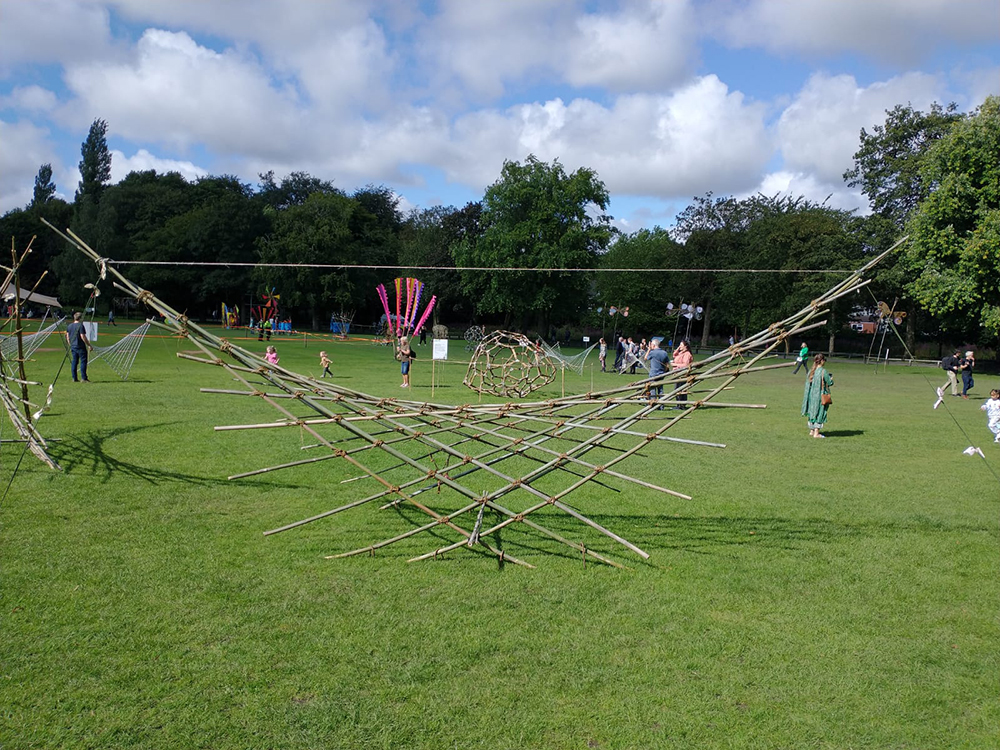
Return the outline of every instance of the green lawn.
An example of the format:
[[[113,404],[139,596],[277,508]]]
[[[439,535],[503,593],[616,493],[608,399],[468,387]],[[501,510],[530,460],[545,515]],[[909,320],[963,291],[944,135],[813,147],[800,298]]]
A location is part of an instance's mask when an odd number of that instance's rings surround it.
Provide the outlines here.
[[[978,406],[997,379],[981,376],[972,401],[948,398],[937,412],[931,409],[941,370],[830,363],[836,382],[827,440],[811,440],[800,412],[802,376],[785,369],[743,377],[724,400],[768,404],[767,410],[706,409],[671,430],[670,435],[728,443],[725,449],[656,443],[626,465],[635,475],[693,496],[688,502],[610,480],[616,490],[589,488],[570,499],[580,510],[652,553],[648,562],[558,515],[547,523],[631,568],[614,570],[512,528],[503,532],[504,549],[538,566],[531,571],[464,549],[422,564],[405,561],[453,537],[417,536],[369,557],[324,559],[408,529],[418,516],[369,506],[266,539],[261,532],[362,497],[372,482],[339,483],[354,474],[340,461],[230,482],[227,475],[300,458],[307,438],[289,430],[216,433],[215,425],[271,421],[277,414],[253,399],[199,393],[199,387],[238,388],[222,371],[176,358],[186,344],[152,336],[145,340],[128,383],[97,361],[90,385],[71,383],[64,368],[42,428],[65,471],[53,474],[28,455],[0,509],[0,748],[987,748],[1000,746],[1000,652],[998,648],[1000,455]],[[400,396],[398,367],[386,349],[365,344],[277,339],[282,365],[319,376],[319,349],[330,351],[339,383],[374,395]],[[462,384],[464,343],[452,341],[450,363],[438,365],[434,400],[460,403],[476,399]],[[565,378],[566,393],[620,385],[625,379],[588,370]],[[63,361],[54,343],[36,356],[31,375],[47,383]],[[414,369],[411,398],[430,399],[429,346]],[[0,477],[6,487],[21,449],[6,443],[0,452]],[[970,443],[983,447],[987,460],[961,454]],[[558,379],[544,395],[561,393]]]

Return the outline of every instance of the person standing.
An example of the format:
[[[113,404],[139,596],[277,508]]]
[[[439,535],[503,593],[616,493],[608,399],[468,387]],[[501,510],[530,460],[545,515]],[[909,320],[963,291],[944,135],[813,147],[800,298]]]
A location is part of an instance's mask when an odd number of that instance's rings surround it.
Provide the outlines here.
[[[108,317],[107,321],[108,325],[117,327],[115,320],[115,314],[113,308],[109,309]]]
[[[651,380],[660,377],[666,373],[668,368],[669,357],[666,351],[660,348],[660,340],[655,338],[650,341],[649,347],[645,355],[645,360],[649,362],[649,376]],[[660,384],[650,386],[650,397],[656,397],[662,396],[663,390],[663,386],[661,382]]]
[[[83,382],[90,382],[87,374],[88,354],[93,348],[87,336],[81,313],[76,311],[73,315],[73,321],[67,326],[66,335],[71,354],[71,369],[73,382],[78,382],[78,368]]]
[[[607,344],[604,338],[602,337],[599,342],[599,359],[601,367],[601,372],[606,372]]]
[[[830,389],[833,385],[833,378],[825,368],[826,359],[824,355],[820,353],[815,355],[813,364],[806,379],[801,412],[807,419],[810,436],[814,438],[826,438],[821,432],[825,424],[829,407],[832,403]]]
[[[961,370],[961,354],[960,350],[955,350],[954,353],[944,358],[941,362],[941,366],[945,371],[947,375],[947,380],[941,387],[937,388],[937,395],[942,398],[945,386],[950,386],[952,396],[959,396],[957,384],[957,375]]]
[[[332,377],[332,373],[330,370],[330,366],[332,362],[328,356],[326,351],[320,351],[320,363],[323,370],[321,378]]]
[[[808,361],[809,349],[806,343],[804,341],[800,346],[800,350],[796,360],[797,364],[793,371],[793,375],[797,373],[801,367],[808,370],[808,366],[807,361]]]
[[[975,365],[975,358],[974,351],[965,351],[965,355],[960,363],[960,367],[963,385],[962,394],[963,399],[968,400],[968,393],[974,385],[973,372]]]
[[[401,336],[397,348],[397,358],[401,364],[402,383],[400,387],[407,388],[410,384],[410,379],[409,374],[411,362],[413,358],[413,353],[406,336]]]
[[[617,373],[621,372],[623,362],[625,354],[625,340],[623,336],[619,336],[615,350],[616,356],[614,364],[614,368]]]
[[[693,360],[693,356],[690,350],[687,340],[681,340],[675,349],[672,360],[672,370],[676,371],[686,369],[690,367]],[[677,402],[686,402],[688,394],[685,391],[677,396]],[[684,408],[678,405],[673,408],[677,409]]]

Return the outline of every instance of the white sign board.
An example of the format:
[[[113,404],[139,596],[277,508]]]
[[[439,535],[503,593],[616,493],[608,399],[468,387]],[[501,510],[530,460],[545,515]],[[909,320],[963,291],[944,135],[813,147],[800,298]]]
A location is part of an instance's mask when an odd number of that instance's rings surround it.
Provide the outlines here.
[[[432,360],[448,360],[448,339],[433,339],[433,345]]]
[[[583,336],[582,341],[583,339],[583,343],[590,343],[590,337],[588,336]]]
[[[84,332],[88,340],[92,343],[96,341],[98,336],[98,326],[97,322],[83,322],[84,328]]]

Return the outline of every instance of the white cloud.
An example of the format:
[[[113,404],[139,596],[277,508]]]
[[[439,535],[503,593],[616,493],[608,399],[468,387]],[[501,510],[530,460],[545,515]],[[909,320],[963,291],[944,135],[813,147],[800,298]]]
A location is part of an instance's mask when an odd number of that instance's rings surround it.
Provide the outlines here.
[[[277,158],[302,151],[302,122],[305,117],[293,88],[273,86],[268,76],[254,60],[229,49],[221,54],[196,44],[188,34],[149,29],[141,36],[133,59],[126,63],[99,63],[70,66],[65,74],[67,85],[79,98],[67,109],[76,123],[88,122],[96,115],[108,121],[112,132],[138,142],[163,142],[183,151],[200,143],[221,154],[250,152]]]
[[[758,46],[775,53],[792,53],[809,57],[857,52],[884,62],[909,65],[926,58],[946,44],[994,43],[1000,34],[1000,4],[994,0],[800,0],[792,2],[776,2],[772,0],[717,0],[705,14],[721,29],[720,37],[736,47]]]
[[[171,172],[177,172],[187,180],[192,181],[209,175],[208,171],[188,161],[181,161],[162,158],[155,156],[145,149],[139,149],[132,157],[126,157],[124,153],[118,150],[111,150],[112,161],[111,182],[116,184],[132,172],[154,170],[159,174],[165,174]]]
[[[26,206],[33,196],[34,179],[43,163],[51,163],[55,172],[59,164],[48,141],[48,132],[29,122],[21,121],[11,123],[0,120],[0,144],[4,144],[0,151],[0,210],[6,211],[12,208]]]
[[[0,98],[0,107],[16,109],[36,113],[45,113],[53,111],[57,104],[57,96],[51,91],[36,85],[14,88],[10,95]]]
[[[802,196],[814,202],[827,205],[832,208],[850,211],[856,210],[863,215],[869,212],[868,201],[860,192],[847,188],[842,181],[831,184],[818,180],[815,175],[783,170],[767,174],[758,188],[738,196],[742,198],[759,193],[769,197],[778,195],[796,197]]]
[[[14,66],[32,63],[66,63],[103,57],[111,51],[111,41],[108,10],[98,3],[82,3],[77,0],[34,0],[18,2],[8,0],[2,3],[0,29],[0,77],[8,77]]]
[[[681,81],[689,74],[694,56],[694,17],[686,0],[665,3],[649,0],[643,3],[626,5],[622,11],[614,14],[587,14],[576,21],[577,33],[560,58],[565,60],[563,71],[566,80],[576,86],[603,86],[615,91],[640,91],[659,90]]]
[[[779,118],[776,129],[785,168],[793,172],[812,172],[821,181],[832,184],[840,181],[843,173],[853,165],[853,156],[860,144],[860,129],[884,123],[886,111],[898,104],[910,104],[916,109],[927,110],[934,101],[948,101],[943,82],[936,77],[917,73],[911,73],[863,88],[849,75],[833,76],[814,74]]]
[[[559,98],[542,104],[518,105],[503,112],[485,111],[459,117],[454,126],[450,158],[445,168],[450,180],[480,186],[495,180],[505,158],[521,160],[531,152],[547,162],[558,158],[568,171],[585,165],[594,169],[614,195],[690,196],[710,189],[737,190],[755,184],[772,151],[764,125],[764,106],[747,102],[739,92],[731,92],[714,76],[703,77],[670,95],[638,94],[618,97],[610,108],[582,98],[566,104]]]

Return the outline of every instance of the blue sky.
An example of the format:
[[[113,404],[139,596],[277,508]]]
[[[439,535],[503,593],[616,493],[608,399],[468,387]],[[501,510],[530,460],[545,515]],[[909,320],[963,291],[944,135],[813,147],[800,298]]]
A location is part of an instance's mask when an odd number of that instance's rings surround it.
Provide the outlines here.
[[[570,171],[585,165],[597,171],[612,196],[611,212],[626,231],[670,222],[697,194],[736,195],[786,192],[865,211],[865,199],[842,183],[862,127],[870,129],[897,103],[926,109],[937,100],[970,112],[989,94],[1000,94],[1000,1],[984,0],[656,0],[575,2],[571,0],[338,0],[227,0],[168,2],[141,0],[5,0],[0,8],[0,212],[27,204],[39,165],[51,162],[59,193],[70,200],[77,185],[81,143],[95,117],[108,121],[114,181],[135,169],[176,170],[191,179],[208,174],[234,174],[254,185],[260,172],[306,171],[348,190],[371,183],[391,186],[406,209],[479,200],[506,160],[557,159]]]

